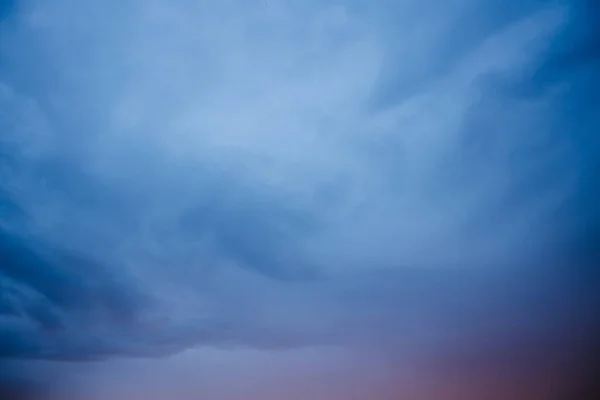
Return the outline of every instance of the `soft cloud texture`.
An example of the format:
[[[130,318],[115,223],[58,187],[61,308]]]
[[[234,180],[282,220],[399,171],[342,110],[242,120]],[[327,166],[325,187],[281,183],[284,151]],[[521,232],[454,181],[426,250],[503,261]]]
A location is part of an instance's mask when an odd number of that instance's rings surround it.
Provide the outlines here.
[[[409,350],[455,347],[466,340],[517,341],[564,335],[569,327],[587,325],[595,310],[598,220],[596,177],[598,173],[598,8],[593,1],[360,1],[124,1],[24,0],[0,8],[0,357],[7,359],[85,360],[129,356],[163,356],[200,346],[205,349],[300,349],[327,346],[374,351],[395,358]]]

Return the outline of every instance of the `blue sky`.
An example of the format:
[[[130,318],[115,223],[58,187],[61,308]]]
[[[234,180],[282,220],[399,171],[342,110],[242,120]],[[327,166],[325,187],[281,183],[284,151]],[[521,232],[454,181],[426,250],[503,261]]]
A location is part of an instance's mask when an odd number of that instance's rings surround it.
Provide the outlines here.
[[[21,367],[25,376],[47,381],[53,363],[62,360],[58,390],[102,386],[114,363],[143,363],[149,374],[169,375],[164,369],[214,370],[210,360],[225,360],[208,381],[241,382],[278,381],[275,370],[314,371],[324,368],[364,377],[365,359],[373,360],[382,376],[393,375],[389,362],[410,365],[435,349],[456,349],[469,341],[499,343],[558,336],[593,313],[599,227],[597,201],[599,101],[597,4],[583,0],[316,1],[68,0],[0,1],[0,358]],[[230,384],[202,383],[185,391],[215,396]],[[77,368],[89,368],[81,384],[70,383]],[[264,369],[261,379],[249,373],[263,363],[281,366]],[[349,364],[364,372],[339,371],[340,364]],[[170,378],[167,388],[181,387]]]

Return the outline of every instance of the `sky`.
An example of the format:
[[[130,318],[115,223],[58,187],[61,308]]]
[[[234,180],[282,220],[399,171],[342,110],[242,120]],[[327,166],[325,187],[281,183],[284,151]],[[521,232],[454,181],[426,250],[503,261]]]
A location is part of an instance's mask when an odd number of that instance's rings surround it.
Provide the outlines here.
[[[599,312],[600,202],[597,182],[600,175],[600,8],[595,0],[353,0],[349,1],[311,0],[0,0],[0,397],[12,400],[201,399],[244,400],[309,399],[488,399],[541,400],[589,398]]]

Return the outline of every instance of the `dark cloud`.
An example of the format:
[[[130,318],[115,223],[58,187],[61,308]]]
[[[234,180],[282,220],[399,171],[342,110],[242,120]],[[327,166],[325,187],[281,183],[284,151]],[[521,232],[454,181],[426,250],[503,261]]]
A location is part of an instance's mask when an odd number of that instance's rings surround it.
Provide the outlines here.
[[[39,59],[61,52],[51,46],[40,52],[19,45],[11,60],[25,69],[1,65],[11,71],[0,76],[21,89],[39,85],[36,107],[0,110],[0,254],[0,359],[94,360],[122,356],[159,357],[196,345],[282,348],[325,343],[375,343],[396,356],[409,343],[423,343],[431,331],[436,340],[455,339],[453,343],[523,335],[542,337],[556,324],[584,329],[595,319],[600,216],[597,183],[599,169],[598,112],[598,34],[594,1],[568,4],[574,14],[526,64],[488,71],[466,86],[476,94],[457,124],[458,138],[445,152],[434,154],[434,173],[411,180],[405,158],[413,156],[396,135],[363,149],[372,165],[357,164],[356,170],[374,170],[378,181],[360,192],[357,209],[384,209],[371,220],[350,214],[340,228],[334,227],[341,201],[328,208],[313,199],[300,201],[287,180],[269,182],[254,170],[254,159],[217,146],[186,161],[166,154],[176,129],[162,118],[180,105],[144,103],[152,126],[109,128],[107,104],[120,99],[120,92],[105,93],[99,73],[100,88],[80,77],[92,94],[80,100],[71,88],[58,100],[74,106],[62,109],[51,102],[53,73],[38,72],[35,83],[23,84],[39,67]],[[421,63],[407,64],[394,46],[368,107],[370,113],[388,110],[423,92],[464,65],[465,61],[482,43],[546,7],[545,1],[468,3],[452,20],[451,30],[435,39]],[[0,384],[0,398],[27,399],[13,379]],[[407,186],[416,182],[423,192],[411,197],[406,212]],[[282,149],[282,144],[256,139],[249,146]],[[471,271],[478,260],[503,272]],[[223,124],[236,122],[237,114],[226,107]],[[288,179],[302,181],[310,170],[299,169]],[[313,152],[306,152],[307,165],[323,162]],[[27,134],[49,128],[49,140]],[[149,69],[170,57],[163,54],[147,63]],[[326,161],[334,160],[343,146],[334,146]],[[417,253],[405,255],[414,246],[424,246],[426,254]],[[25,122],[47,120],[29,131]],[[511,177],[505,187],[495,180],[502,175]],[[129,130],[149,133],[124,139]],[[144,90],[130,97],[154,98]],[[32,151],[38,141],[51,149]],[[275,103],[294,96],[282,92]],[[93,102],[94,89],[101,93],[101,101]],[[137,112],[133,105],[124,112],[129,117]],[[107,37],[91,40],[90,49]],[[465,217],[453,226],[455,213]],[[337,186],[326,180],[324,191]],[[386,21],[400,16],[389,11]],[[385,268],[400,268],[399,272],[380,271]],[[267,115],[276,121],[277,111]]]
[[[0,0],[0,21],[1,21],[6,18],[13,12],[16,5],[16,0]]]
[[[200,177],[201,191],[191,190],[167,164],[164,170],[155,167],[158,159],[148,160],[143,156],[128,163],[130,170],[157,171],[153,176],[140,176],[124,186],[119,180],[109,182],[86,171],[86,166],[75,159],[50,157],[34,160],[7,149],[13,162],[3,163],[5,176],[9,182],[20,174],[50,201],[58,201],[80,215],[83,221],[71,221],[54,237],[39,233],[39,227],[27,208],[37,204],[21,192],[3,188],[3,224],[0,233],[0,275],[3,289],[0,304],[3,319],[0,340],[0,358],[45,358],[63,360],[93,360],[120,355],[147,357],[163,356],[197,344],[231,345],[250,344],[262,347],[294,346],[298,341],[253,326],[254,322],[239,323],[240,315],[225,321],[212,312],[206,321],[175,322],[170,319],[161,302],[162,286],[172,280],[175,284],[197,292],[210,291],[212,276],[223,262],[231,262],[238,268],[269,279],[294,282],[315,279],[319,273],[306,260],[293,243],[316,227],[309,214],[285,207],[285,202],[274,201],[270,194],[243,187],[233,178],[217,179]],[[124,273],[126,259],[115,258],[111,252],[118,243],[129,236],[137,247],[146,218],[152,218],[153,201],[166,206],[180,195],[189,198],[185,207],[177,206],[165,225],[153,232],[159,245],[147,249],[154,257],[132,259],[138,269],[132,274]],[[109,234],[94,237],[94,226],[85,231],[79,222],[85,223],[90,214],[101,224],[108,222]],[[209,243],[208,254],[196,251],[194,246]],[[144,284],[140,273],[147,273],[150,283]],[[168,250],[171,243],[179,250],[173,252]],[[198,304],[190,303],[191,313]]]
[[[319,275],[319,269],[303,259],[305,258],[295,243],[316,230],[316,221],[311,221],[314,217],[308,213],[294,210],[287,210],[268,199],[248,197],[248,193],[238,193],[226,194],[206,207],[195,207],[181,217],[181,230],[196,240],[201,240],[207,236],[212,236],[224,257],[229,257],[243,267],[251,268],[273,278],[294,281],[315,278]]]
[[[32,388],[27,384],[11,382],[0,382],[0,398],[7,400],[38,400],[43,398],[38,390]]]
[[[25,368],[0,359],[0,398],[8,400],[48,400],[52,397],[49,394],[50,387],[45,380],[38,377],[32,377]]]
[[[100,266],[83,258],[62,251],[46,248],[42,245],[36,244],[34,239],[27,239],[1,232],[0,237],[0,271],[3,283],[3,291],[1,300],[2,318],[5,322],[2,334],[2,357],[21,357],[60,356],[61,349],[50,347],[47,339],[70,332],[73,324],[90,327],[99,321],[117,326],[126,326],[132,324],[141,308],[141,297],[136,297],[134,287],[121,286]]]
[[[465,56],[496,34],[539,11],[548,5],[544,0],[509,0],[501,3],[496,1],[484,1],[448,3],[444,7],[446,12],[453,16],[452,21],[445,29],[445,34],[440,36],[434,44],[427,50],[432,53],[423,55],[416,53],[408,63],[402,49],[394,54],[382,76],[382,80],[374,97],[373,108],[384,108],[396,105],[424,90],[430,85],[441,79],[458,66]],[[400,35],[401,27],[390,22],[392,37]],[[440,6],[436,4],[429,9],[434,15],[438,15],[432,8]],[[389,13],[387,18],[394,18],[395,13]],[[406,42],[398,40],[397,42],[401,47]],[[419,50],[419,45],[415,42],[415,48]]]

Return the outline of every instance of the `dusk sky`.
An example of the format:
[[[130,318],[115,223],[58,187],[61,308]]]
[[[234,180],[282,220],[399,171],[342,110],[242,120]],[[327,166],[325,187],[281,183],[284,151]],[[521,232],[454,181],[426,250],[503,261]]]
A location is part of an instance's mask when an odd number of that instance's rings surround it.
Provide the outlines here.
[[[600,292],[600,2],[589,0],[0,0],[0,400],[591,400]]]

